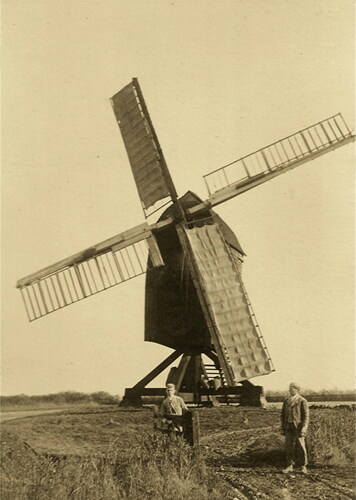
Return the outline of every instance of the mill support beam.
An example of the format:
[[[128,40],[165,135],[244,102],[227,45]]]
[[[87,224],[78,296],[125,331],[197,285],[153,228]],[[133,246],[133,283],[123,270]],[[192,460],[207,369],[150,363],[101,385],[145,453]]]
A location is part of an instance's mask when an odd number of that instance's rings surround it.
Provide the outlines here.
[[[142,399],[141,397],[143,394],[145,386],[150,383],[154,379],[180,356],[182,355],[182,351],[177,350],[172,353],[162,362],[157,366],[150,372],[134,386],[125,390],[125,394],[120,406],[142,406]]]

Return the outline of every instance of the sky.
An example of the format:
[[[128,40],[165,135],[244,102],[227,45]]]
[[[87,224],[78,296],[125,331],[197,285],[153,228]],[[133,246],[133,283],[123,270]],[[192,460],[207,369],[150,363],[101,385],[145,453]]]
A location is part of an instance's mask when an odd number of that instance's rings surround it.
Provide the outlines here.
[[[108,0],[2,0],[2,156],[1,391],[2,395],[55,393],[70,390],[84,392],[105,391],[123,396],[124,387],[131,387],[171,352],[168,348],[143,341],[144,319],[144,275],[29,324],[16,283],[17,279],[145,221],[123,143],[108,99],[137,76],[177,191],[181,195],[190,189],[204,199],[207,195],[202,175],[340,111],[351,129],[355,127],[355,16],[353,0],[246,0],[222,1]],[[355,386],[355,209],[354,144],[349,144],[218,206],[216,210],[234,231],[246,254],[243,279],[276,371],[252,380],[268,390],[285,389],[292,379],[307,389],[349,389]],[[150,385],[162,386],[165,376]]]

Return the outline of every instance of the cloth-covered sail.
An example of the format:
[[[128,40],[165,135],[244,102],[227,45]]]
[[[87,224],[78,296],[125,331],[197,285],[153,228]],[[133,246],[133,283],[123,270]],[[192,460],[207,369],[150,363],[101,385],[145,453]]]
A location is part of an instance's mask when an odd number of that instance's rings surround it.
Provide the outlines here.
[[[237,382],[269,373],[274,370],[262,337],[254,321],[247,296],[234,258],[219,229],[216,224],[207,224],[201,227],[195,227],[186,230],[198,271],[203,292],[211,315],[222,344],[225,348],[227,356]]]

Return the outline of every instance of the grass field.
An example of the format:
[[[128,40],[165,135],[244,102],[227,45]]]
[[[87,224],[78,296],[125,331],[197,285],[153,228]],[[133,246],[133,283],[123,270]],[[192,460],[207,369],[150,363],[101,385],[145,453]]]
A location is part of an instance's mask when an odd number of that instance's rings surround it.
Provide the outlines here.
[[[122,409],[115,406],[94,408],[83,408],[4,422],[2,429],[1,499],[6,500],[29,499],[48,500],[52,499],[103,500],[119,499],[140,500],[220,499],[269,498],[275,500],[282,498],[308,499],[313,498],[354,498],[353,467],[355,460],[354,411],[346,409],[311,409],[311,423],[308,441],[311,465],[308,477],[287,478],[279,472],[284,463],[283,440],[279,433],[279,410],[226,407],[198,410],[201,430],[201,452],[199,456],[184,442],[153,432],[153,417],[150,409]]]

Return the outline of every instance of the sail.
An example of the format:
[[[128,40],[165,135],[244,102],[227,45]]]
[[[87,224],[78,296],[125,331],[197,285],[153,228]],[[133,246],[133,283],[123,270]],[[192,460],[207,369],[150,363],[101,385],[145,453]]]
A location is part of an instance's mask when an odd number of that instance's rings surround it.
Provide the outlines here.
[[[293,134],[230,163],[205,175],[204,179],[209,193],[209,198],[200,204],[188,210],[191,215],[207,207],[214,207],[286,172],[347,144],[355,140],[355,136],[348,128],[340,113]]]
[[[171,195],[170,188],[167,184],[167,178],[169,174],[164,158],[139,88],[137,80],[135,80],[126,86],[111,98],[112,106],[122,135],[138,191],[145,213],[158,201],[166,198]]]
[[[229,248],[223,238],[217,224],[206,225],[186,230],[197,268],[203,292],[221,343],[224,347],[227,359],[232,369],[236,382],[238,382],[269,373],[274,369],[263,339],[256,322],[234,258]]]
[[[117,285],[144,273],[151,268],[164,265],[152,228],[159,228],[159,224],[151,225],[144,223],[120,234],[86,249],[58,262],[18,280],[17,285],[21,292],[29,321],[32,321]],[[161,225],[167,225],[168,221]]]

